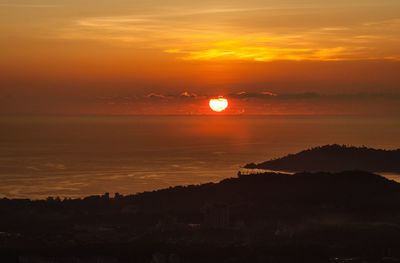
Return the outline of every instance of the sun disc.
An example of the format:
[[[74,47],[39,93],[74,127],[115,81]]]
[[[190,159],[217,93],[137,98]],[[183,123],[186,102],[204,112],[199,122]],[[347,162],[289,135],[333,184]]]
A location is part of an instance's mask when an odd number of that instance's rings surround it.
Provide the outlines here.
[[[209,102],[209,105],[212,110],[216,112],[221,112],[225,110],[228,106],[228,100],[222,97],[217,97],[219,98],[211,98]]]

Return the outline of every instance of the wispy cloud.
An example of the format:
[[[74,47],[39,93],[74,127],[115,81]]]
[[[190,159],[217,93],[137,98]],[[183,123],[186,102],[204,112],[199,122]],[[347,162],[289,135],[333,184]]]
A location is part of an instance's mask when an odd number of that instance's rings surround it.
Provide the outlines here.
[[[159,93],[150,93],[145,96],[145,97],[149,99],[167,99],[167,96],[164,95]]]
[[[19,3],[0,3],[0,7],[20,8],[50,8],[59,7],[59,5],[49,4],[37,4]]]
[[[186,91],[185,91],[181,93],[180,96],[186,98],[195,98],[199,96],[197,94]]]
[[[276,101],[285,100],[316,100],[314,99],[323,100],[396,100],[394,101],[400,100],[400,93],[394,93],[386,92],[378,93],[370,92],[342,93],[332,93],[330,94],[314,92],[288,93],[279,93],[267,90],[262,91],[244,91],[222,94],[223,96],[231,99],[244,100],[254,99],[261,100],[272,100]],[[153,92],[143,95],[139,95],[137,94],[129,96],[116,96],[96,98],[97,100],[106,101],[111,101],[115,103],[122,103],[128,101],[134,102],[150,100],[183,101],[182,99],[202,100],[212,98],[212,95],[205,93],[201,94],[188,91],[182,91],[184,92],[164,93]]]
[[[333,23],[316,27],[319,23],[311,23],[307,26],[298,27],[294,22],[285,21],[285,27],[274,25],[271,21],[271,25],[253,22],[248,27],[244,27],[242,23],[237,21],[237,17],[252,18],[257,21],[265,16],[265,10],[261,8],[218,8],[192,11],[176,9],[148,15],[90,17],[78,19],[64,29],[58,37],[73,39],[87,39],[108,42],[114,44],[132,45],[138,48],[150,48],[162,51],[176,57],[186,60],[238,60],[261,61],[292,60],[316,60],[321,61],[342,60],[379,59],[400,59],[400,33],[400,19],[394,19],[356,23],[338,26]],[[280,18],[279,11],[275,16]]]
[[[245,100],[249,99],[272,100],[276,101],[278,100],[282,101],[293,100],[297,101],[300,100],[358,100],[362,101],[367,100],[387,100],[396,101],[400,100],[400,93],[346,93],[328,94],[313,92],[291,93],[285,93],[279,94],[272,92],[267,91],[259,92],[249,92],[241,91],[243,92],[231,93],[226,95],[227,97],[236,99]]]

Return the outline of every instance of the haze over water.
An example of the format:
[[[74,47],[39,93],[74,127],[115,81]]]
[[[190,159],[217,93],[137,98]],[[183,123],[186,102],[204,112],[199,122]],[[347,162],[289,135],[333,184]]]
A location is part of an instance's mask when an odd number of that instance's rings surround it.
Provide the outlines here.
[[[0,196],[15,197],[44,198],[48,196],[78,197],[107,192],[128,194],[179,185],[195,184],[218,181],[224,178],[235,176],[240,167],[246,163],[263,161],[315,146],[337,143],[359,146],[364,145],[377,148],[394,149],[400,147],[400,122],[395,118],[324,117],[207,116],[168,117],[1,117],[0,119]]]

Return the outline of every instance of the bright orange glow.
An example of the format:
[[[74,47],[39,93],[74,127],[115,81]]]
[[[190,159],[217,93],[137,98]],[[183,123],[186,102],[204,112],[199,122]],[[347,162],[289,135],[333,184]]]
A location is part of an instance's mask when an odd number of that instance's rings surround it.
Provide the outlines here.
[[[219,98],[211,98],[209,102],[209,105],[212,110],[216,112],[221,112],[225,110],[228,106],[228,100],[222,97],[217,97]]]
[[[46,115],[50,110],[53,115],[200,115],[208,114],[227,115],[379,114],[400,114],[400,38],[400,1],[390,0],[305,1],[277,0],[166,1],[160,0],[143,1],[109,0],[100,1],[0,0],[0,115]],[[226,108],[208,105],[211,96],[218,101],[220,94],[230,101]]]

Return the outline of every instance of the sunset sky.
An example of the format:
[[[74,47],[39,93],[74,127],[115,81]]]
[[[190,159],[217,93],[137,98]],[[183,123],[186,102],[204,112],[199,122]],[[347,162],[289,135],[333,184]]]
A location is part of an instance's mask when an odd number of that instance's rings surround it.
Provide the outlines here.
[[[208,101],[209,97],[223,95],[231,100],[226,114],[400,114],[400,0],[351,0],[323,1],[317,0],[179,1],[148,0],[144,1],[112,0],[0,0],[0,114],[209,114]]]

